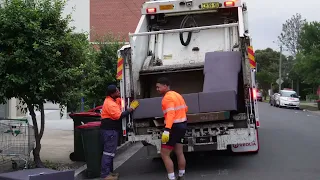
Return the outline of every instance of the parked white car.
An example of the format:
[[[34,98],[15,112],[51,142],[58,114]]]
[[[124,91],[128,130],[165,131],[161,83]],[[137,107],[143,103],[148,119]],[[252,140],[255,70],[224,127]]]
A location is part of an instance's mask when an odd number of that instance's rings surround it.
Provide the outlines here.
[[[300,96],[298,96],[296,92],[292,90],[280,90],[280,92],[274,94],[274,98],[275,104],[276,106],[281,108],[282,107],[295,108],[299,109],[300,105]]]

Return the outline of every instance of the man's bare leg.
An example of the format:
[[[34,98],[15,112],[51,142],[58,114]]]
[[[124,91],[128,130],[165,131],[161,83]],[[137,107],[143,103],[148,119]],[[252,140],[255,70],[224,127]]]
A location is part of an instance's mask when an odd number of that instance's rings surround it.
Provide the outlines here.
[[[175,179],[174,171],[174,167],[173,162],[170,156],[170,155],[172,151],[171,149],[163,148],[161,148],[161,156],[166,168],[168,174],[168,178],[173,180]]]
[[[183,144],[177,143],[175,146],[174,150],[177,157],[178,162],[179,176],[180,177],[184,176],[185,172],[186,165],[186,161],[183,151]]]

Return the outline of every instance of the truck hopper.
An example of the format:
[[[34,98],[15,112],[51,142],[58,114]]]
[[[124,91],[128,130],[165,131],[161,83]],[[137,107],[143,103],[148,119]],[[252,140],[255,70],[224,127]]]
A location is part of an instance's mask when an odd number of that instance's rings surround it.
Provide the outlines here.
[[[189,110],[187,114],[193,114],[215,112],[220,112],[237,110],[237,102],[238,82],[239,74],[241,67],[241,56],[240,52],[208,52],[205,57],[205,61],[203,73],[204,75],[203,92],[194,93],[186,94],[182,94],[185,100]],[[157,117],[164,117],[161,108],[161,97],[155,97],[151,98],[140,99],[140,105],[134,113],[133,116],[134,119],[141,119]]]

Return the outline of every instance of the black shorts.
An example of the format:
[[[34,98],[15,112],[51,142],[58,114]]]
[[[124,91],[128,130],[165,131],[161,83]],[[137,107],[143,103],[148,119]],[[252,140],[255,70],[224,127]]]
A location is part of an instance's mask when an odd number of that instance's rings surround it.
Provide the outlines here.
[[[184,123],[177,123],[173,124],[169,138],[169,140],[166,144],[162,144],[161,148],[173,149],[176,144],[178,143],[182,144],[183,142],[184,137],[187,129],[187,122],[182,122]]]

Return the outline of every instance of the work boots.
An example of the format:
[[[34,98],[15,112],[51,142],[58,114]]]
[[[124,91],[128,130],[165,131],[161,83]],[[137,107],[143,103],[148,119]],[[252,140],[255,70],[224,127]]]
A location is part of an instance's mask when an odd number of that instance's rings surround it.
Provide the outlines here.
[[[114,176],[119,177],[119,173],[117,173],[111,172],[110,175]]]
[[[105,178],[103,179],[105,180],[118,180],[119,178],[119,173],[111,173]]]

